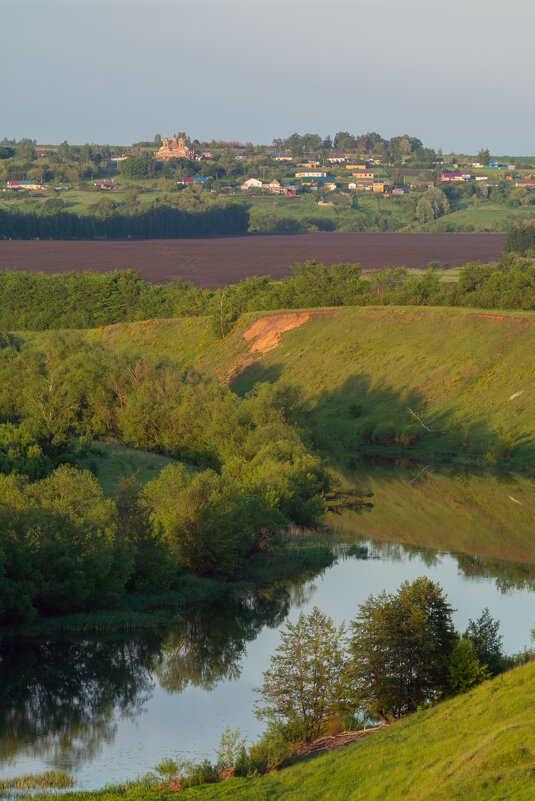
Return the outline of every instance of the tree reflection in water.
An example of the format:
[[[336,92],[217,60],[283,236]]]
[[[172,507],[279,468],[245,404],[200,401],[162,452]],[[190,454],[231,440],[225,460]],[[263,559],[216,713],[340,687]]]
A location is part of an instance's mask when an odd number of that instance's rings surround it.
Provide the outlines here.
[[[111,741],[115,734],[117,716],[137,716],[152,692],[153,684],[150,672],[154,650],[159,644],[159,638],[150,637],[141,639],[124,639],[90,638],[40,642],[5,641],[0,647],[0,760],[10,759],[16,755],[40,756],[58,768],[67,761],[76,765],[95,756],[102,741]]]
[[[168,692],[180,693],[189,685],[210,690],[220,681],[239,677],[247,643],[255,639],[264,626],[277,627],[281,625],[293,603],[306,602],[308,595],[302,591],[303,583],[313,577],[309,574],[259,592],[238,596],[229,595],[225,600],[183,615],[166,628],[134,637],[111,635],[44,641],[5,641],[0,644],[0,762],[22,757],[37,757],[58,768],[67,766],[73,771],[97,755],[102,745],[114,741],[119,717],[138,717],[152,695],[156,681]]]

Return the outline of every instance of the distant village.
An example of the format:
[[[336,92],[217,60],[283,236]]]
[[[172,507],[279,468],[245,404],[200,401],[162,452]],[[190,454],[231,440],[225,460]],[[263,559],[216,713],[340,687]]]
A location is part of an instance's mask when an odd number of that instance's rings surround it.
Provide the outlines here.
[[[125,163],[131,160],[160,162],[162,166],[176,162],[186,166],[180,168],[176,181],[178,188],[196,184],[206,184],[215,192],[241,191],[251,196],[266,194],[291,198],[301,194],[319,192],[323,199],[317,202],[328,203],[324,195],[337,192],[350,193],[368,192],[386,197],[402,196],[412,192],[422,192],[446,184],[476,183],[481,185],[506,181],[517,187],[535,190],[535,175],[526,170],[525,166],[490,158],[485,163],[475,160],[446,158],[431,151],[432,160],[423,167],[413,168],[411,157],[394,162],[383,155],[372,152],[349,151],[333,147],[321,148],[319,153],[310,148],[310,155],[296,156],[290,148],[270,149],[223,142],[214,143],[214,148],[194,147],[183,135],[158,139],[159,148],[151,150],[147,143],[100,157],[98,162],[100,175],[92,180],[94,187],[105,192],[120,188],[121,176],[133,177]],[[4,191],[23,192],[42,192],[66,187],[53,182],[22,177],[8,179],[4,185]],[[34,159],[45,159],[54,152],[52,148],[34,148]],[[222,178],[220,166],[223,155],[232,162]],[[166,167],[163,175],[169,175]],[[115,173],[109,171],[114,166]]]

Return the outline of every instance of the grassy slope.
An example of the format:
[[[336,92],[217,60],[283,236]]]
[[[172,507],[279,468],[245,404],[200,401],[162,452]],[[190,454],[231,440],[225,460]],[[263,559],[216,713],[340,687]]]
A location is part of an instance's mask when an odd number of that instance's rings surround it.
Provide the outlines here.
[[[95,475],[106,494],[111,495],[116,491],[121,479],[134,476],[143,484],[156,477],[165,466],[176,461],[161,455],[127,447],[114,443],[95,442],[92,446],[91,452],[86,458],[79,460],[79,468],[84,469],[94,468]]]
[[[533,768],[533,751],[535,747],[535,665],[527,665],[485,684],[466,696],[461,696],[404,721],[360,744],[339,752],[322,756],[290,769],[256,780],[234,780],[230,783],[201,791],[206,800],[232,798],[236,801],[278,799],[286,801],[313,801],[327,798],[331,801],[363,801],[408,799],[422,801],[465,801],[526,800],[535,797],[535,776]],[[192,791],[184,797],[198,795]]]
[[[221,784],[192,789],[180,795],[185,799],[199,798],[203,801],[276,801],[376,801],[410,799],[414,801],[531,801],[535,796],[535,773],[533,765],[535,746],[535,664],[528,664],[483,684],[466,695],[460,696],[404,720],[358,744],[304,761],[288,769],[255,779],[233,779]],[[100,799],[110,801],[120,798],[144,799],[176,797],[170,793],[138,789],[127,792],[119,788],[97,793],[67,793],[65,799]]]
[[[347,458],[370,445],[369,432],[412,436],[414,446],[398,448],[405,455],[417,453],[423,458],[464,457],[495,458],[496,443],[504,444],[514,458],[506,463],[531,468],[535,465],[535,425],[532,413],[535,400],[535,312],[489,312],[465,309],[379,307],[335,308],[284,334],[279,346],[262,356],[232,381],[231,387],[242,395],[258,381],[285,381],[302,386],[310,403],[320,445],[334,459]],[[144,356],[156,353],[178,367],[191,366],[221,381],[229,376],[248,347],[241,335],[254,315],[240,320],[233,333],[222,342],[215,339],[208,319],[155,320],[112,326],[85,333],[90,340],[116,350]],[[433,431],[428,433],[410,414],[408,407],[422,416]],[[50,336],[48,332],[33,334],[25,332],[24,337],[38,343]],[[362,412],[355,420],[347,408],[355,402],[362,404]]]
[[[338,309],[325,316],[312,317],[308,323],[285,334],[280,346],[263,357],[233,382],[235,391],[246,392],[256,381],[282,379],[302,385],[315,405],[313,417],[325,448],[333,452],[349,454],[356,451],[370,428],[414,436],[416,450],[426,458],[447,453],[485,453],[493,448],[498,438],[510,443],[515,460],[526,465],[533,464],[533,418],[531,412],[535,398],[533,355],[535,344],[534,313],[486,317],[465,309],[404,308],[377,308]],[[423,416],[434,432],[426,432],[407,410],[408,406]],[[362,403],[362,414],[356,420],[348,413],[351,402]]]
[[[533,539],[533,492],[530,482],[517,477],[512,484],[495,475],[457,476],[453,490],[451,477],[433,468],[414,484],[408,484],[420,468],[393,476],[359,468],[358,451],[396,451],[396,447],[363,444],[365,429],[390,430],[416,437],[412,448],[397,447],[401,458],[417,455],[428,465],[445,458],[492,457],[497,442],[511,443],[513,458],[503,462],[531,471],[535,468],[533,406],[535,398],[533,355],[535,348],[534,313],[486,317],[465,309],[391,309],[358,308],[332,310],[283,335],[280,345],[259,359],[234,380],[231,387],[242,394],[260,380],[276,381],[280,378],[303,386],[310,403],[316,435],[332,468],[344,486],[369,488],[374,494],[372,501],[379,513],[333,520],[335,526],[344,526],[367,537],[399,541],[535,564],[535,543]],[[247,348],[241,336],[248,323],[244,319],[224,342],[215,340],[208,320],[196,318],[124,324],[88,332],[87,337],[108,347],[141,355],[157,352],[178,366],[190,365],[214,377],[224,380]],[[144,466],[129,463],[127,454],[117,465],[104,459],[102,470],[122,474]],[[446,434],[426,432],[407,411],[407,406],[424,415],[430,427]],[[355,420],[347,409],[353,401],[362,403],[362,414]],[[40,341],[48,336],[47,332],[28,336]],[[456,531],[452,531],[451,516],[460,521]]]

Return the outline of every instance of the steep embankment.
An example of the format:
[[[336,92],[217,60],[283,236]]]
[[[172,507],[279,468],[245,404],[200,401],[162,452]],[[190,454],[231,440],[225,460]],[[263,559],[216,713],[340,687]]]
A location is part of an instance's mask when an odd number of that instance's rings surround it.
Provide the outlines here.
[[[396,723],[371,737],[341,750],[310,758],[287,769],[254,779],[233,779],[219,784],[190,789],[179,794],[182,800],[197,798],[203,801],[318,801],[400,801],[407,799],[414,801],[531,801],[535,795],[534,755],[535,751],[535,664],[528,664],[485,683],[474,690]],[[143,788],[105,790],[101,793],[68,793],[65,799],[94,800],[177,798],[176,794]]]
[[[178,366],[191,366],[229,383],[236,392],[245,393],[258,381],[282,381],[302,386],[309,403],[318,444],[334,458],[343,454],[344,459],[358,452],[395,452],[439,460],[450,457],[498,461],[528,468],[535,467],[535,419],[532,413],[535,400],[535,313],[495,313],[475,310],[431,308],[366,307],[296,312],[274,312],[244,316],[224,342],[216,339],[208,319],[153,320],[89,331],[85,336],[110,348],[145,356],[156,353]],[[25,334],[41,341],[51,333]]]

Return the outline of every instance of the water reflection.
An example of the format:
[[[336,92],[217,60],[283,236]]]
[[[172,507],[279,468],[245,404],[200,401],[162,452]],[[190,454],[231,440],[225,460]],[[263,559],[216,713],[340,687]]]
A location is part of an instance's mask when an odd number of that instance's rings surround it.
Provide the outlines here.
[[[222,679],[235,679],[239,677],[247,642],[254,640],[264,626],[279,627],[289,612],[291,594],[288,586],[280,586],[268,592],[253,594],[245,598],[230,598],[224,603],[219,603],[209,608],[190,613],[182,623],[168,633],[155,666],[155,673],[161,686],[169,692],[180,693],[190,685],[211,691]]]
[[[22,751],[25,755],[38,755],[60,768],[66,761],[75,764],[94,757],[103,741],[113,740],[117,716],[137,716],[151,694],[153,687],[150,671],[158,641],[149,636],[142,639],[124,639],[113,641],[102,639],[67,640],[50,642],[3,642],[0,649],[0,760],[11,759]]]
[[[465,627],[468,615],[475,618],[487,604],[495,617],[507,622],[511,634],[522,616],[526,625],[509,648],[521,648],[530,641],[525,612],[535,592],[534,483],[522,477],[474,474],[465,471],[429,469],[411,485],[417,470],[410,466],[395,470],[381,466],[364,474],[343,476],[373,495],[365,513],[345,509],[335,519],[340,530],[338,564],[324,571],[300,576],[258,592],[229,594],[223,601],[182,614],[170,625],[144,634],[64,638],[54,641],[5,641],[0,644],[0,764],[3,773],[23,773],[56,766],[83,775],[86,788],[149,770],[165,755],[175,756],[179,748],[207,756],[227,724],[257,733],[250,721],[254,699],[252,688],[259,685],[270,654],[279,642],[276,631],[288,615],[317,603],[339,623],[350,618],[371,592],[395,590],[403,580],[425,574],[443,584]]]
[[[211,691],[222,680],[233,680],[239,677],[247,643],[255,639],[264,627],[279,628],[292,606],[305,602],[311,592],[304,589],[308,574],[299,581],[289,582],[244,596],[228,597],[225,601],[190,612],[165,629],[140,636],[76,638],[42,642],[13,640],[0,643],[0,762],[19,756],[38,756],[54,766],[75,768],[83,761],[93,759],[103,744],[113,741],[119,718],[140,716],[151,697],[156,683],[169,693],[182,693],[189,685]]]

